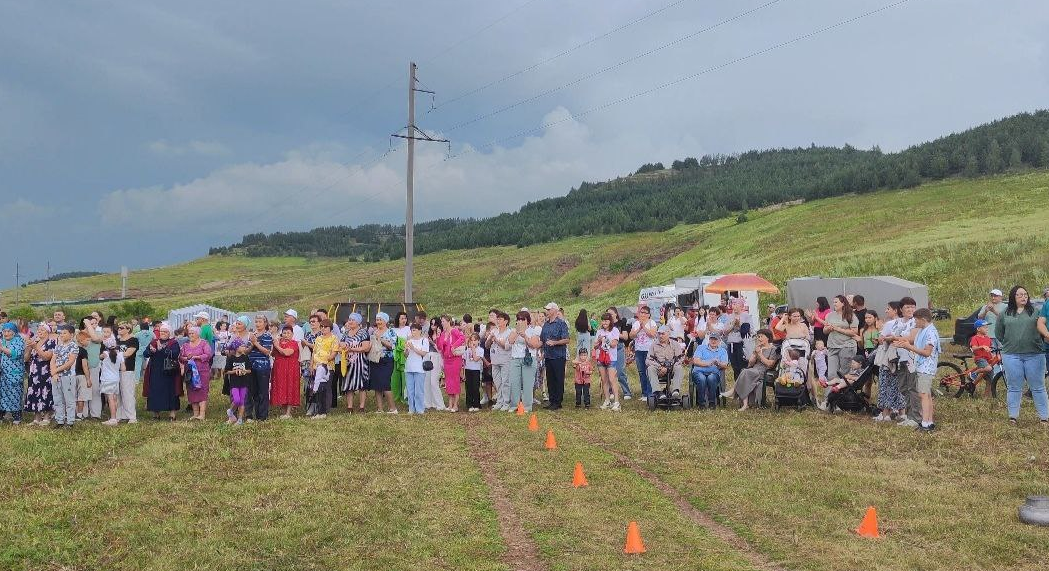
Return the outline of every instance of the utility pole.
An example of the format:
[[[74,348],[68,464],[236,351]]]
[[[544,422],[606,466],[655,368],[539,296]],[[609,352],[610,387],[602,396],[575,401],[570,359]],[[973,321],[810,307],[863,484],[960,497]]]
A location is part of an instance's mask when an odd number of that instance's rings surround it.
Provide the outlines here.
[[[416,140],[424,141],[449,143],[448,139],[435,139],[416,127],[415,122],[415,93],[420,92],[432,94],[435,92],[417,88],[416,66],[415,62],[410,62],[408,90],[408,122],[405,135],[393,134],[394,137],[407,139],[406,207],[405,224],[405,252],[404,303],[413,303],[413,288],[414,224],[414,144]]]

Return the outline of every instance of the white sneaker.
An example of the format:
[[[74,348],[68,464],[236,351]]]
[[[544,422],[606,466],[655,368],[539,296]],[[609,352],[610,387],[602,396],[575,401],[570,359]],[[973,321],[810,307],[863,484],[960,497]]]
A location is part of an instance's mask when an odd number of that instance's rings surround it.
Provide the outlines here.
[[[327,415],[325,414],[318,414],[311,417],[310,418],[315,420],[318,419],[323,419],[327,418]]]
[[[877,416],[873,417],[872,421],[875,422],[884,422],[886,419],[883,413],[879,413]]]
[[[828,409],[827,401],[823,400],[818,402],[817,407],[818,409],[823,411],[827,411]]]
[[[127,424],[136,424],[138,423],[137,419],[129,419],[127,422]]]
[[[102,425],[109,426],[114,426],[118,424],[119,422],[117,419],[113,418],[110,419],[101,423]]]
[[[721,393],[720,394],[721,397],[726,398],[732,397],[734,393],[733,391],[728,391],[728,390]]]
[[[603,403],[600,408],[600,409],[605,410],[609,408],[611,404],[611,403],[610,399],[605,399]]]
[[[611,410],[613,411],[617,411],[617,412],[621,410],[621,406],[619,401],[614,401],[612,405],[611,406]]]
[[[486,394],[484,397],[483,395],[480,401],[480,405],[483,405],[481,406],[488,404],[489,400]]]
[[[897,422],[897,426],[908,428],[914,428],[919,426],[919,423],[909,418],[906,418],[898,423]]]
[[[388,411],[388,414],[395,414],[393,415],[399,414],[399,411],[395,408]]]
[[[629,395],[625,395],[621,398],[624,400],[631,400],[632,398],[632,396],[628,394]]]
[[[475,407],[472,407],[468,409],[468,412],[478,412],[479,410],[479,409]]]

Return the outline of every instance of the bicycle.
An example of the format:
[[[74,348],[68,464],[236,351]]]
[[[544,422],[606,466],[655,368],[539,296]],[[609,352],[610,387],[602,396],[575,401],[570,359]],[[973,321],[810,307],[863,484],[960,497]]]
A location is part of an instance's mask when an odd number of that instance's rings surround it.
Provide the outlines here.
[[[968,361],[974,357],[971,353],[950,355],[962,362],[962,368],[950,361],[939,361],[937,365],[937,377],[939,381],[939,386],[949,391],[955,390],[954,398],[958,398],[967,393],[972,398],[976,398],[976,388],[981,380],[989,383],[990,394],[992,399],[997,399],[999,383],[1004,387],[1004,367],[1001,362],[1000,349],[992,349],[992,371],[987,374],[982,374],[975,383],[968,374],[979,370],[979,367],[970,367]]]

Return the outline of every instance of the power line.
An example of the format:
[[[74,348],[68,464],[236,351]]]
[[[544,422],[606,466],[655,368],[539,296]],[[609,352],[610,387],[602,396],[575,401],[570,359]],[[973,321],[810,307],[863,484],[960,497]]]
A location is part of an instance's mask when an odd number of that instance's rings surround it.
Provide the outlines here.
[[[579,119],[586,116],[632,100],[728,67],[821,34],[847,25],[868,17],[905,4],[911,0],[898,0],[898,1],[818,29],[810,32],[728,61],[627,96],[607,102],[561,119],[542,124],[537,127],[519,132],[478,146],[473,146],[462,152],[449,156],[445,161],[453,160],[463,155],[531,134],[568,121]]]
[[[434,55],[421,63],[426,64],[431,63],[464,43],[470,40],[505,20],[522,9],[534,3],[539,0],[527,0],[527,1],[510,10],[492,21],[464,37],[452,43]],[[360,100],[354,107],[336,116],[335,120],[341,119],[356,111],[365,104],[370,103],[378,96],[402,80],[397,77]]]
[[[443,107],[529,72],[560,58],[568,55],[579,49],[583,48],[641,22],[690,0],[677,0],[673,2],[655,10],[651,11],[644,15],[571,47],[559,53],[490,82],[456,96],[435,106],[431,111],[435,111]]]
[[[784,0],[771,0],[763,4],[738,14],[654,48],[623,60],[594,72],[586,74],[574,80],[483,114],[441,130],[441,132],[450,132],[481,121],[575,85],[653,54],[745,17],[756,12],[772,6]]]

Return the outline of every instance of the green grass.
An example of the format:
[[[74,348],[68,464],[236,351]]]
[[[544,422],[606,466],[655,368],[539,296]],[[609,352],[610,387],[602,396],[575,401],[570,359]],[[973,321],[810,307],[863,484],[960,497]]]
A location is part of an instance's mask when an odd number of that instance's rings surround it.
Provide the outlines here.
[[[666,232],[576,238],[523,248],[505,247],[440,252],[416,258],[415,298],[436,311],[485,313],[489,307],[539,306],[554,299],[571,309],[635,302],[639,287],[669,283],[676,277],[714,273],[755,271],[782,286],[788,278],[802,276],[894,275],[929,285],[934,304],[965,316],[984,298],[986,289],[1021,283],[1036,291],[1049,282],[1049,172],[1037,171],[1024,174],[937,182],[906,191],[890,191],[828,199],[771,211],[752,211],[748,222],[736,225],[734,217],[698,225],[681,225]],[[239,310],[266,309],[290,306],[303,310],[340,301],[393,301],[401,299],[404,261],[362,263],[331,259],[210,257],[172,266],[131,272],[131,293],[163,310],[203,302]],[[119,276],[112,275],[57,281],[50,286],[57,299],[74,299],[119,291]],[[22,289],[21,299],[44,300],[43,284]],[[571,295],[575,287],[583,291],[579,298]]]
[[[1037,425],[1028,400],[1018,428],[1007,427],[1001,403],[939,398],[936,416],[941,429],[929,436],[851,416],[769,411],[649,412],[635,399],[620,413],[567,409],[555,416],[540,412],[541,431],[528,432],[525,419],[508,413],[402,415],[350,415],[340,410],[323,422],[300,418],[230,427],[223,424],[224,397],[215,393],[206,423],[151,421],[111,428],[88,422],[69,432],[25,426],[0,429],[0,569],[428,569],[507,570],[494,504],[483,474],[491,469],[539,559],[554,570],[655,569],[750,569],[749,561],[737,549],[687,517],[667,496],[610,453],[619,451],[670,485],[675,493],[745,538],[756,552],[785,569],[823,571],[843,569],[911,570],[1041,569],[1049,551],[1049,529],[1019,524],[1015,512],[1027,494],[1046,494],[1049,434]],[[863,540],[853,534],[868,504],[878,507],[883,539]],[[626,524],[638,520],[649,553],[639,556],[622,555]],[[576,490],[570,486],[573,465],[582,461],[591,486]],[[542,449],[546,428],[556,431],[558,450]],[[470,442],[489,454],[489,466],[477,462]]]

